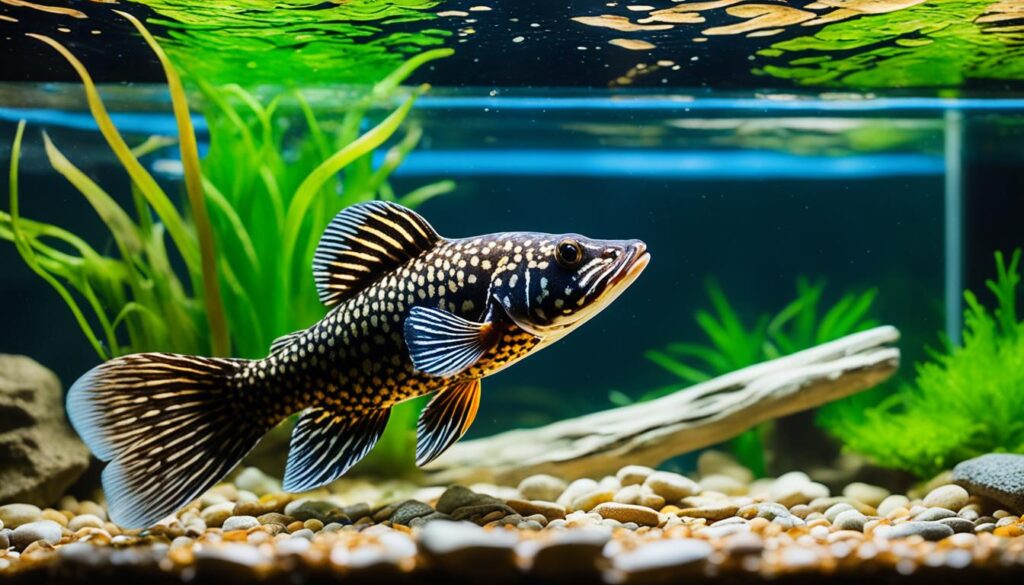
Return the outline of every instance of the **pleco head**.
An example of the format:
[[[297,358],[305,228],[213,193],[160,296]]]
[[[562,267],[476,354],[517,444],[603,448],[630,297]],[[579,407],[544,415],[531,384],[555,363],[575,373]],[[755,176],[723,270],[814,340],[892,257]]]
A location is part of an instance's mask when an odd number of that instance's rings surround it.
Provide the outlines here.
[[[549,342],[561,337],[604,309],[638,277],[651,259],[645,244],[639,240],[593,240],[577,234],[556,235],[531,233],[515,237],[513,251],[518,250],[518,261],[508,261],[496,271],[491,295],[519,327]]]

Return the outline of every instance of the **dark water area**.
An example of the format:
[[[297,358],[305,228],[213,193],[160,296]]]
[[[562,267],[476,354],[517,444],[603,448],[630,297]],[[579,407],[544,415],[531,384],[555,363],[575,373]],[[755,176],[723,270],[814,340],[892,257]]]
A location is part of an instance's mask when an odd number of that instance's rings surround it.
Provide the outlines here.
[[[846,293],[878,289],[870,318],[899,327],[904,337],[904,374],[959,323],[950,321],[949,302],[960,298],[946,283],[980,289],[991,274],[991,252],[1019,246],[1021,154],[1009,147],[1023,135],[1010,113],[906,111],[895,114],[803,106],[797,111],[771,110],[759,112],[669,106],[655,97],[649,110],[626,111],[607,101],[576,108],[546,108],[528,96],[471,98],[443,94],[424,99],[414,119],[425,130],[422,145],[393,176],[396,193],[439,179],[455,179],[456,192],[429,201],[418,210],[445,236],[460,237],[510,230],[573,232],[600,238],[643,238],[654,258],[643,277],[617,303],[564,341],[485,381],[482,411],[472,435],[549,422],[608,407],[613,390],[635,399],[654,388],[685,384],[644,356],[647,351],[679,342],[708,343],[693,317],[697,310],[711,308],[704,284],[714,279],[748,325],[792,301],[798,277],[827,283],[822,303],[826,308]],[[0,261],[7,269],[0,301],[7,324],[0,339],[0,351],[24,353],[53,368],[67,384],[98,361],[58,296],[22,264],[12,246],[0,247]],[[123,184],[123,173],[94,132],[64,127],[31,123],[22,164],[23,213],[65,227],[109,254],[114,244],[84,200],[52,172],[42,155],[38,131],[43,128],[102,185]],[[876,145],[850,136],[888,128],[890,140]],[[176,154],[171,150],[146,159],[150,168],[163,169]],[[145,114],[134,126],[154,129],[167,119]],[[171,193],[178,189],[176,174],[159,174]],[[5,121],[2,132],[13,136],[14,124]]]

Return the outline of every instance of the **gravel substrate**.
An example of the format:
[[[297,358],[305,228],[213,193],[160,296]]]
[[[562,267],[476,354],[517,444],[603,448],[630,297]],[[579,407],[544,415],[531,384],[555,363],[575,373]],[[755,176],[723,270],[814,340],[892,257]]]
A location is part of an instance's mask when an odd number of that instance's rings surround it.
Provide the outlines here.
[[[84,581],[101,578],[145,578],[152,584],[167,582],[338,581],[559,582],[649,583],[688,580],[777,581],[885,579],[936,582],[954,578],[1020,578],[1024,570],[1024,525],[1018,511],[939,479],[919,494],[895,495],[880,487],[854,483],[837,496],[799,471],[759,481],[724,454],[710,452],[700,459],[699,480],[638,466],[626,466],[615,476],[566,482],[552,476],[532,476],[515,487],[485,485],[421,488],[399,483],[337,482],[331,489],[297,495],[281,493],[279,482],[250,467],[237,475],[234,482],[218,485],[184,510],[145,531],[123,531],[107,520],[102,504],[65,497],[56,510],[22,504],[0,505],[0,581],[41,582]]]

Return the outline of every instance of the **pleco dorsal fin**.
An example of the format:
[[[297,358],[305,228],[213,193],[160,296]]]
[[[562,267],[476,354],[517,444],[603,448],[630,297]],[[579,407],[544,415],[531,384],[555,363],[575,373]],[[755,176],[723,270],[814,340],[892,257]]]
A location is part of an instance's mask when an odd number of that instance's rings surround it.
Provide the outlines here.
[[[411,359],[416,369],[424,373],[437,376],[449,376],[459,373],[472,365],[498,342],[498,331],[491,322],[476,322],[467,320],[444,310],[425,307],[412,307],[404,325],[404,335]]]
[[[320,300],[327,306],[333,306],[378,280],[382,276],[423,252],[434,247],[441,238],[427,221],[412,211],[397,204],[383,201],[371,201],[350,206],[338,213],[325,230],[314,255],[313,272]]]
[[[283,486],[286,492],[302,492],[311,490],[332,482],[343,474],[365,456],[377,442],[386,427],[390,412],[389,408],[377,409],[358,415],[320,407],[312,407],[303,414],[292,432]]]
[[[445,388],[436,394],[420,414],[417,429],[416,464],[421,467],[434,460],[459,439],[468,429],[475,418],[480,400],[481,384],[479,378]]]
[[[276,353],[288,345],[307,330],[299,330],[276,338],[272,343],[270,347],[269,354],[273,354]]]

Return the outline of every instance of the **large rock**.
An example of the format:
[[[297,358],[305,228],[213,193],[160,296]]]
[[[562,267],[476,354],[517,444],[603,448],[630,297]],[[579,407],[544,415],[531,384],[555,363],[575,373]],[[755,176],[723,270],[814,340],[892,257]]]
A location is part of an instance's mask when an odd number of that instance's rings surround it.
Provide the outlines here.
[[[61,386],[55,374],[31,359],[23,356],[0,354],[0,504],[16,502],[46,506],[56,501],[64,492],[88,467],[89,451],[74,433],[65,418]]]
[[[1015,513],[1024,512],[1024,455],[1014,454],[987,454],[959,463],[952,471],[954,481],[971,493],[987,496],[999,502]]]

